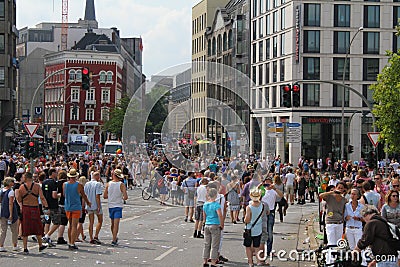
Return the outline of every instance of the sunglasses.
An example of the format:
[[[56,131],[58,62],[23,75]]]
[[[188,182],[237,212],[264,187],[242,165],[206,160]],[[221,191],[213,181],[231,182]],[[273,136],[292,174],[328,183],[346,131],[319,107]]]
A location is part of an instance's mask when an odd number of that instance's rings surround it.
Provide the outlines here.
[[[399,185],[391,185],[394,187],[399,187]]]

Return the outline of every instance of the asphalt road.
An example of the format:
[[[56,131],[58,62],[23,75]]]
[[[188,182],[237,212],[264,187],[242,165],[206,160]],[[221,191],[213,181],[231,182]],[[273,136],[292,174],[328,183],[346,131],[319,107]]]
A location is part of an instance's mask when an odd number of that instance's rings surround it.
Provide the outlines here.
[[[203,239],[193,239],[193,223],[184,223],[183,207],[162,206],[155,200],[144,201],[141,197],[140,188],[128,192],[129,198],[123,210],[123,218],[121,222],[119,236],[119,247],[111,247],[111,235],[109,227],[110,223],[106,206],[104,202],[105,220],[99,237],[103,245],[93,245],[87,242],[77,243],[79,250],[74,252],[69,251],[67,245],[58,245],[54,248],[49,248],[42,253],[38,252],[37,242],[29,241],[30,255],[19,253],[6,252],[0,254],[0,266],[93,266],[97,265],[118,266],[202,266],[202,252],[204,244]],[[294,250],[308,249],[309,243],[303,244],[307,237],[307,221],[317,209],[317,204],[307,204],[302,206],[296,205],[290,207],[284,223],[276,222],[274,230],[274,248],[281,257],[270,260],[272,266],[315,266],[314,262],[290,261],[283,260],[290,256],[294,258]],[[231,224],[229,217],[226,222],[222,254],[230,260],[223,266],[248,266],[245,250],[242,244],[242,234],[243,224]],[[8,236],[5,246],[11,252],[11,243]],[[84,229],[88,228],[86,223]]]

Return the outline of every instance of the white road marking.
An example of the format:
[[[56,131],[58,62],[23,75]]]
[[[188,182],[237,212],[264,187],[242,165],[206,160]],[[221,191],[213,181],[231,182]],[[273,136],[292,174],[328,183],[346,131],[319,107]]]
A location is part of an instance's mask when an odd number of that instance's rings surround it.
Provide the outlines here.
[[[179,219],[181,217],[175,217],[175,218],[162,222],[162,224],[168,224],[175,221]]]
[[[158,261],[159,261],[166,257],[167,256],[175,250],[177,249],[177,247],[173,247],[158,257],[153,260]]]

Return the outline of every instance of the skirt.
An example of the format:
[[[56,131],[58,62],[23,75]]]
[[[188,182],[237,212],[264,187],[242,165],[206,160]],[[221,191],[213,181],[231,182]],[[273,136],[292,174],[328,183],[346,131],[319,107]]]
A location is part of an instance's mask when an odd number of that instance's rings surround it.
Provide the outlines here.
[[[23,206],[22,209],[22,236],[37,235],[43,235],[43,226],[40,215],[40,211],[38,206]]]

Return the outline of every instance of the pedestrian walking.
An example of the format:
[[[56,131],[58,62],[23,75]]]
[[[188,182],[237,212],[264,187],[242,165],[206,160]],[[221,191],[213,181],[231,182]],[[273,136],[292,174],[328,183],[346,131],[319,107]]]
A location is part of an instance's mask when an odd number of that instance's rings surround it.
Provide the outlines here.
[[[8,227],[9,226],[11,230],[12,237],[13,251],[18,251],[19,249],[17,245],[18,239],[18,216],[17,205],[14,201],[15,197],[14,192],[12,188],[14,184],[14,178],[8,177],[4,179],[3,184],[4,186],[1,192],[0,197],[1,208],[0,219],[1,230],[0,237],[0,252],[6,252],[6,249],[4,248],[4,244]]]
[[[228,183],[227,188],[227,200],[229,203],[230,214],[232,223],[235,224],[239,221],[240,201],[240,196],[239,198],[240,193],[240,189],[239,180],[237,176],[233,175],[231,180],[232,181]]]
[[[117,235],[118,235],[120,219],[122,218],[122,212],[124,201],[126,201],[128,198],[126,187],[122,181],[125,178],[120,169],[115,169],[112,176],[112,180],[107,183],[104,194],[104,199],[108,199],[109,215],[111,222],[111,230],[113,238],[111,245],[116,247],[118,244],[118,239]]]
[[[91,244],[102,244],[99,240],[99,233],[101,229],[103,221],[103,213],[100,196],[102,195],[103,191],[102,185],[100,181],[100,173],[95,171],[92,175],[92,179],[84,186],[84,190],[89,200],[92,204],[90,208],[87,204],[86,206],[86,210],[88,214],[89,220],[89,226],[88,226],[90,241]],[[95,214],[97,218],[97,223],[95,233],[93,237],[94,217]]]
[[[188,178],[185,179],[182,184],[181,189],[182,189],[184,193],[185,217],[184,221],[187,222],[189,217],[189,221],[194,223],[193,217],[194,209],[194,199],[196,188],[196,182],[195,173],[193,172],[189,172],[188,174]]]
[[[195,216],[195,220],[194,233],[193,237],[196,238],[204,238],[204,236],[201,232],[201,230],[203,226],[204,219],[203,214],[203,205],[206,203],[207,199],[207,190],[206,185],[208,184],[208,180],[206,178],[202,178],[201,183],[201,185],[196,189],[195,200],[196,204]]]
[[[387,221],[396,225],[400,228],[400,212],[399,195],[399,191],[389,190],[385,197],[385,202],[386,202],[383,206],[381,210],[381,214],[383,218],[387,220]]]
[[[203,216],[205,219],[205,233],[204,231],[205,239],[205,243],[203,253],[203,258],[204,262],[203,266],[208,266],[208,259],[211,259],[211,267],[216,267],[216,263],[218,259],[218,247],[219,249],[221,231],[224,227],[224,221],[222,216],[221,207],[218,202],[215,201],[219,192],[215,188],[210,188],[208,191],[209,200],[204,204],[203,209]]]
[[[20,186],[17,197],[17,201],[21,207],[22,217],[21,223],[22,227],[22,232],[24,252],[25,254],[29,253],[27,246],[28,236],[35,235],[39,245],[39,253],[48,247],[43,244],[42,240],[43,230],[43,225],[41,220],[40,213],[38,198],[40,197],[44,210],[43,212],[48,215],[49,214],[48,205],[47,201],[43,195],[42,190],[39,184],[33,182],[33,174],[27,171],[24,175],[24,184]]]
[[[65,199],[65,208],[66,214],[68,221],[68,234],[69,250],[77,250],[78,248],[75,244],[76,240],[78,236],[78,224],[81,217],[82,207],[81,197],[89,207],[91,205],[84,191],[84,186],[75,180],[80,174],[74,169],[70,169],[67,175],[69,179],[68,182],[64,182],[63,188]]]

